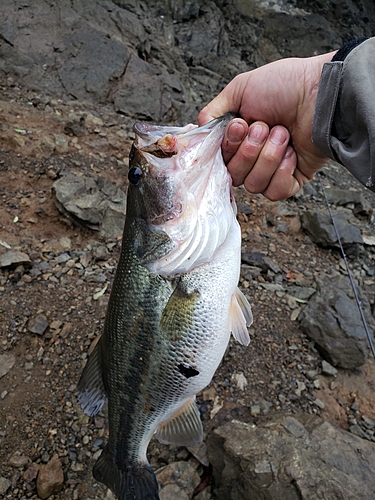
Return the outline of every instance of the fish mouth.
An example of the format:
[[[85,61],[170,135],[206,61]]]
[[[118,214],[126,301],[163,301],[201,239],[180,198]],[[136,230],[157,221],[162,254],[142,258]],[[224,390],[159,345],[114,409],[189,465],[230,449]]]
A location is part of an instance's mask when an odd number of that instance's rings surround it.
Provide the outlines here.
[[[160,127],[160,125],[144,122],[136,122],[133,126],[133,130],[135,134],[136,142],[136,146],[140,151],[149,153],[160,158],[165,158],[174,156],[178,151],[178,142],[175,136],[184,135],[189,138],[189,132],[196,133],[197,126],[190,124],[183,127]],[[199,128],[203,133],[221,123],[224,128],[230,121],[236,117],[235,113],[229,112],[212,120]]]

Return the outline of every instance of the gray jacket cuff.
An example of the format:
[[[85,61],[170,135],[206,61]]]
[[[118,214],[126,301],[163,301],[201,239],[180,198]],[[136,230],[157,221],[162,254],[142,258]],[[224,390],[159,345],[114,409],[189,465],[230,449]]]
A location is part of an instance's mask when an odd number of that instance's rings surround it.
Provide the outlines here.
[[[370,38],[353,49],[343,61],[336,61],[324,64],[319,86],[312,131],[312,139],[317,148],[326,156],[342,164],[363,184],[375,191],[375,46],[375,38]]]

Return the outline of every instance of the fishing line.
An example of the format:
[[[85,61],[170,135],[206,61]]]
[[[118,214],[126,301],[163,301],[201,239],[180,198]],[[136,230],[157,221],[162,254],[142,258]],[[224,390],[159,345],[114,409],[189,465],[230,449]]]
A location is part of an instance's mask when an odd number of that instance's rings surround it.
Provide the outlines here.
[[[323,194],[332,222],[337,240],[342,254],[348,276],[350,281],[357,305],[359,310],[366,334],[368,341],[370,347],[375,360],[375,349],[367,323],[364,314],[361,303],[357,291],[353,277],[349,267],[345,252],[341,242],[340,236],[337,227],[324,186],[322,180],[320,173],[318,171],[317,175]]]

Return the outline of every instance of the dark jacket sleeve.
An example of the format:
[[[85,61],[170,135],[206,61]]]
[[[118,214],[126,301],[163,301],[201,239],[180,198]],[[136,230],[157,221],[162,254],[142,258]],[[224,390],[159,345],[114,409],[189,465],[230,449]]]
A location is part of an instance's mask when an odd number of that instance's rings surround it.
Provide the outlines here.
[[[369,38],[358,45],[341,61],[334,60],[324,65],[319,86],[312,132],[312,139],[319,150],[328,157],[342,164],[363,184],[375,192],[375,38]]]

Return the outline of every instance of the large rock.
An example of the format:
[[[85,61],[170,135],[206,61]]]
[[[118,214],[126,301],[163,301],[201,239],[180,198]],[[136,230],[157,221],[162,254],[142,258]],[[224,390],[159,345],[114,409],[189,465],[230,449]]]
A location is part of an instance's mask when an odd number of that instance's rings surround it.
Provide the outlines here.
[[[364,364],[368,350],[368,341],[360,313],[348,278],[341,275],[334,276],[322,276],[318,281],[318,291],[312,297],[300,316],[302,331],[313,341],[320,352],[331,364],[343,368],[352,369]],[[372,336],[375,329],[375,322],[371,314],[370,305],[368,300],[359,287],[357,289],[364,315]]]
[[[361,500],[370,500],[374,499],[375,483],[375,444],[335,427],[318,417],[309,415],[279,415],[267,423],[257,426],[237,421],[230,422],[215,430],[208,439],[208,454],[213,467],[216,497],[220,500],[322,500],[352,499]]]
[[[56,204],[60,211],[73,222],[82,227],[83,226],[100,232],[103,236],[110,237],[116,237],[121,235],[124,226],[126,207],[126,195],[117,185],[104,176],[92,177],[77,176],[70,173],[53,183],[52,189],[55,199]]]
[[[314,242],[325,247],[334,246],[338,246],[338,242],[336,234],[329,212],[326,210],[310,210],[303,213],[301,217],[302,226],[307,231]],[[363,244],[363,240],[360,229],[349,220],[350,215],[350,211],[346,210],[341,210],[343,211],[334,214],[335,223],[337,228],[342,245],[346,247],[356,244]]]

